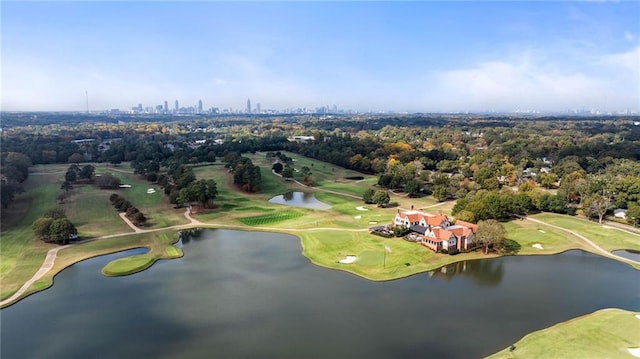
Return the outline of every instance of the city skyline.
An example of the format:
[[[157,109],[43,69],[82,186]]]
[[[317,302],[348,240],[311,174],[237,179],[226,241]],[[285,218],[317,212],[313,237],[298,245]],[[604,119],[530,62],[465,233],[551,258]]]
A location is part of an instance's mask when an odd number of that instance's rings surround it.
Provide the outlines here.
[[[358,111],[441,112],[527,111],[556,112],[597,109],[603,112],[640,111],[640,3],[634,2],[420,2],[398,3],[376,2],[265,2],[251,3],[208,2],[186,3],[178,2],[2,2],[2,111],[84,111],[88,99],[90,110],[131,109],[137,104],[161,105],[168,112],[170,99],[201,109],[198,100],[210,107],[243,109],[242,99],[258,99],[270,109],[315,108],[329,104]]]

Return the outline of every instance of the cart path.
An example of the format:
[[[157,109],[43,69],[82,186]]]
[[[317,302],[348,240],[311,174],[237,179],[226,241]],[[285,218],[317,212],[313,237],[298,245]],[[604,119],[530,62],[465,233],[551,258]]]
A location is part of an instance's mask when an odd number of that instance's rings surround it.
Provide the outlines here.
[[[57,247],[49,250],[42,265],[38,271],[33,275],[33,277],[23,284],[23,286],[10,297],[0,302],[0,307],[18,300],[35,282],[41,278],[52,269],[58,252],[59,251],[73,245],[65,245],[63,246]]]
[[[591,247],[602,255],[606,257],[618,260],[627,264],[634,265],[640,265],[640,262],[639,262],[626,258],[616,255],[606,250],[584,236],[574,231],[536,219],[526,216],[528,217],[520,217],[533,222],[545,225],[571,234],[581,239]]]

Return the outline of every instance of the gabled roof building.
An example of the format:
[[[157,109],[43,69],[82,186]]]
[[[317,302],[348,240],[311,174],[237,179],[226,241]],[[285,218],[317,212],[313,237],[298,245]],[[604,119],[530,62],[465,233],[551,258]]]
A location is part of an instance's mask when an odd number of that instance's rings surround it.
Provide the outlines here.
[[[409,229],[420,238],[417,242],[431,249],[437,253],[444,249],[450,252],[467,250],[472,248],[474,236],[477,229],[477,225],[459,220],[454,223],[445,215],[441,214],[434,214],[412,209],[410,210],[398,210],[393,222],[393,226],[403,226]]]

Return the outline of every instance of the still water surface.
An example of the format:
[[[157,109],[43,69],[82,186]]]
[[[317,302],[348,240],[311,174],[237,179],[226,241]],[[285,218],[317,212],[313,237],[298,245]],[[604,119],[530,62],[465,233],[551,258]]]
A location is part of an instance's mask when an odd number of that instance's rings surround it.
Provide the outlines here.
[[[293,192],[288,192],[284,194],[273,197],[268,202],[273,203],[298,207],[301,207],[314,209],[325,210],[331,208],[331,206],[327,204],[316,199],[313,193],[295,191]]]
[[[151,269],[128,277],[106,278],[99,271],[107,262],[123,254],[99,257],[76,264],[57,275],[54,286],[1,311],[1,358],[123,358],[142,357],[167,358],[477,358],[504,348],[529,332],[608,306],[640,311],[640,283],[637,271],[623,264],[579,251],[572,251],[557,256],[515,257],[473,261],[449,266],[445,269],[388,282],[371,282],[344,272],[315,267],[302,255],[299,239],[288,235],[208,229],[198,238],[184,243],[185,258],[158,262]]]

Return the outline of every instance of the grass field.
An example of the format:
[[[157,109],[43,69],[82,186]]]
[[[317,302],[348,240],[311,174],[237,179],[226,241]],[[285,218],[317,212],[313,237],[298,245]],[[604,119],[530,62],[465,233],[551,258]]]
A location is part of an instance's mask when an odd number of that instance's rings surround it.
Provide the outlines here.
[[[532,217],[549,223],[558,226],[574,231],[586,237],[606,250],[611,251],[621,249],[627,249],[640,250],[640,234],[622,231],[584,219],[585,218],[560,215],[549,213],[543,213],[532,216]]]
[[[24,185],[26,192],[17,196],[15,202],[11,204],[8,211],[2,210],[2,230],[0,244],[1,259],[0,264],[0,299],[5,299],[21,287],[37,270],[43,262],[48,250],[56,246],[52,244],[47,244],[35,238],[31,226],[34,221],[43,214],[45,210],[55,205],[55,199],[60,185],[55,183],[61,174],[56,173],[57,167],[51,169],[52,174],[40,175],[30,175]]]
[[[640,348],[640,320],[635,315],[640,314],[619,309],[604,309],[527,335],[514,344],[515,350],[511,351],[507,348],[488,357],[493,359],[512,358],[633,358],[627,348]]]
[[[96,171],[97,174],[110,173],[120,179],[122,184],[127,184],[132,186],[129,188],[123,188],[116,190],[97,190],[108,193],[106,199],[112,193],[117,193],[128,200],[143,213],[147,218],[146,227],[154,228],[158,228],[187,223],[183,215],[184,210],[174,209],[172,204],[170,203],[160,187],[152,184],[130,173],[122,172],[131,170],[127,167],[120,167],[116,168],[103,166],[97,166]],[[155,193],[146,193],[149,188],[154,188]]]
[[[298,218],[304,215],[303,213],[297,211],[291,210],[285,210],[283,211],[279,211],[276,213],[260,215],[256,216],[244,217],[238,218],[239,221],[246,225],[251,226],[260,226],[267,225],[279,222],[286,221]]]

